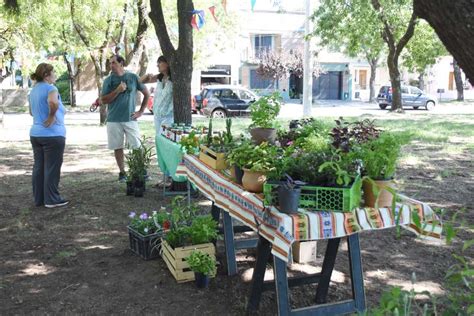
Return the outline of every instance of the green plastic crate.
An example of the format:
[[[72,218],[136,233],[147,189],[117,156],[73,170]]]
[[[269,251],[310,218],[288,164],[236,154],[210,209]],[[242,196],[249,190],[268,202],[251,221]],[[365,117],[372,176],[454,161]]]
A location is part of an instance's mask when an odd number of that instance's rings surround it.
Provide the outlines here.
[[[299,205],[300,208],[304,208],[319,211],[349,212],[360,205],[361,197],[361,188],[362,182],[360,177],[358,176],[353,183],[351,187],[344,188],[328,187],[306,186],[301,186],[301,195]],[[278,183],[265,183],[263,191],[266,205],[273,205],[278,206],[278,195],[277,191]]]

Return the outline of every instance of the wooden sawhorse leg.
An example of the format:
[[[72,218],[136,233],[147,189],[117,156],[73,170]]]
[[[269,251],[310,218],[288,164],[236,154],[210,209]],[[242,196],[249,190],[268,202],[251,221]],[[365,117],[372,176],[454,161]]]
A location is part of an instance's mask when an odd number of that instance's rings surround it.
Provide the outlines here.
[[[349,300],[332,303],[326,303],[329,284],[338,250],[340,238],[330,239],[328,243],[321,273],[319,274],[319,281],[314,274],[313,279],[309,280],[310,277],[304,277],[308,280],[296,280],[288,279],[287,272],[287,263],[274,255],[274,270],[277,301],[279,315],[334,315],[347,313],[362,312],[365,310],[365,298],[359,240],[358,233],[348,237],[349,258],[353,298]],[[264,280],[265,266],[268,261],[271,249],[271,243],[260,238],[257,255],[257,260],[253,276],[251,293],[247,307],[249,311],[254,311],[258,309],[261,293],[265,288]],[[318,286],[316,296],[316,305],[292,310],[289,298],[289,287],[291,286],[312,283],[318,282]]]
[[[227,274],[230,276],[234,275],[238,273],[236,259],[236,250],[241,249],[255,248],[257,245],[258,239],[253,239],[255,238],[234,241],[234,228],[232,224],[232,219],[229,213],[219,208],[213,204],[211,211],[213,218],[218,220],[219,216],[218,209],[222,213],[223,223],[224,240],[226,256],[227,270]],[[251,231],[251,229],[246,227],[243,229],[240,227],[239,231]]]

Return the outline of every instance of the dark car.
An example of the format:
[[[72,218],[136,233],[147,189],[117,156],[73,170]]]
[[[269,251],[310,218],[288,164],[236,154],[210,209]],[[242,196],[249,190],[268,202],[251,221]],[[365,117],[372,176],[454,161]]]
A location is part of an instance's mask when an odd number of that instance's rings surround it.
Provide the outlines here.
[[[211,85],[204,88],[199,95],[196,96],[197,109],[201,111],[205,115],[210,117],[221,118],[248,113],[250,104],[257,100],[258,96],[250,90],[239,86],[227,85]]]
[[[401,87],[402,97],[402,107],[412,107],[413,109],[417,109],[421,107],[427,110],[432,110],[435,106],[437,102],[436,98],[427,94],[418,88],[413,86],[402,85]],[[391,106],[392,98],[392,90],[391,86],[387,85],[388,86],[382,86],[377,97],[378,104],[381,109],[384,109]]]

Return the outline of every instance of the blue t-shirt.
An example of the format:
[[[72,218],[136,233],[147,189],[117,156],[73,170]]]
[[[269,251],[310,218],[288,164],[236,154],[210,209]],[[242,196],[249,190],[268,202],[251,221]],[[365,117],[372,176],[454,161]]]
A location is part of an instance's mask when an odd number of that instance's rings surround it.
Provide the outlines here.
[[[64,118],[66,111],[58,92],[58,101],[59,104],[58,109],[55,114],[55,121],[51,126],[47,127],[44,126],[44,122],[48,117],[49,113],[48,96],[49,93],[54,91],[59,92],[55,86],[44,82],[37,82],[29,94],[29,101],[33,118],[33,124],[30,130],[30,136],[37,137],[55,137],[59,136],[66,137],[66,129],[64,123]]]
[[[133,73],[125,72],[121,77],[112,73],[110,76],[105,79],[102,91],[102,95],[107,95],[117,88],[120,83],[124,81],[128,88],[123,92],[117,95],[113,101],[108,106],[107,122],[128,122],[132,120],[131,116],[135,111],[137,90],[142,91],[146,88],[143,83],[139,82],[139,77]]]

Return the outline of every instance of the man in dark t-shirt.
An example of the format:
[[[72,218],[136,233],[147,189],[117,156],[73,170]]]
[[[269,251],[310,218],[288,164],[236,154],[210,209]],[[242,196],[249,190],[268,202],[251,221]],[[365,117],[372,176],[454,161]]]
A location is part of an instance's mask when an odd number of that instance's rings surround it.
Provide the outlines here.
[[[105,79],[102,90],[101,99],[102,103],[108,104],[107,126],[108,144],[108,148],[114,150],[115,157],[119,170],[119,181],[125,181],[124,154],[124,137],[125,135],[127,145],[131,148],[138,148],[140,145],[140,134],[137,120],[143,113],[147,105],[150,94],[145,85],[139,82],[139,76],[124,70],[124,60],[120,55],[115,55],[110,58],[111,74]],[[144,95],[139,111],[135,111],[137,90]]]

